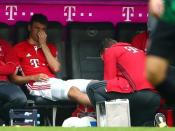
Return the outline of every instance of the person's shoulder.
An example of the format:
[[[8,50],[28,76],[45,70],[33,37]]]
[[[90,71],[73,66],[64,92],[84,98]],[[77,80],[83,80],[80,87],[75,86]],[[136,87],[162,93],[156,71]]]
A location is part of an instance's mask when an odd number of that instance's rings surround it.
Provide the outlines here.
[[[46,44],[50,47],[55,47],[57,46],[53,43],[48,43]]]
[[[3,48],[12,48],[12,46],[7,40],[0,38],[0,46]]]
[[[131,44],[130,43],[122,42],[118,42],[118,43],[114,45],[119,46],[131,46]]]
[[[2,44],[6,44],[10,45],[10,44],[7,40],[0,38],[0,43]]]
[[[27,43],[26,39],[25,41],[22,41],[14,45],[14,47],[22,47],[26,45]]]
[[[148,32],[146,31],[142,31],[144,32],[141,32],[135,35],[134,38],[139,38],[148,37]]]
[[[52,43],[48,43],[47,46],[48,44],[49,49],[57,49],[56,45]]]
[[[14,49],[17,50],[26,50],[27,46],[27,41],[22,41],[14,45]]]
[[[129,43],[124,43],[122,42],[117,45],[121,47],[121,48],[119,50],[122,52],[122,50],[120,50],[122,48],[122,49],[126,49],[129,50],[127,49],[132,50],[137,50],[137,52],[141,52],[144,53],[144,51],[135,47]]]
[[[105,47],[105,52],[110,53],[110,54],[115,53],[118,48],[119,48],[120,44],[118,43],[114,44],[110,47],[106,48]]]
[[[142,36],[147,36],[148,35],[148,31],[144,31],[139,34]]]
[[[7,41],[1,38],[0,37],[0,42],[7,42]]]

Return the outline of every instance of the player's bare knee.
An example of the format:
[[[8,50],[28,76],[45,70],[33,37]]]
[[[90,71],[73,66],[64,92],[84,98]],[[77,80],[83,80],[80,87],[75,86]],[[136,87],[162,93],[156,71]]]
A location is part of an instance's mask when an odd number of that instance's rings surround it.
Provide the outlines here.
[[[158,84],[165,79],[166,75],[167,65],[168,67],[168,62],[164,59],[160,58],[156,56],[148,56],[146,64],[146,76],[149,81],[153,84],[156,85]]]
[[[77,95],[79,91],[80,93],[80,90],[76,87],[72,86],[69,91],[68,93],[68,97],[73,98],[75,98]]]
[[[162,72],[156,69],[153,69],[151,68],[147,70],[147,76],[146,76],[149,81],[154,85],[157,85],[158,84],[165,79],[165,73]]]

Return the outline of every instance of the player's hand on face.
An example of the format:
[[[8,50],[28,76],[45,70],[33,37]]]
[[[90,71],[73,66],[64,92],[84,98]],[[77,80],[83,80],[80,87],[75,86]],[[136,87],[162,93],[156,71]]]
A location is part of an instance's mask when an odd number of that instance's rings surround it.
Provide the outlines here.
[[[48,75],[44,74],[45,73],[41,73],[34,76],[34,81],[47,81],[49,79]]]
[[[47,35],[45,31],[39,31],[38,34],[38,40],[40,45],[46,44],[47,39]]]
[[[154,16],[158,18],[163,14],[164,10],[164,4],[163,0],[150,0],[149,3],[149,9],[150,13],[154,15]]]

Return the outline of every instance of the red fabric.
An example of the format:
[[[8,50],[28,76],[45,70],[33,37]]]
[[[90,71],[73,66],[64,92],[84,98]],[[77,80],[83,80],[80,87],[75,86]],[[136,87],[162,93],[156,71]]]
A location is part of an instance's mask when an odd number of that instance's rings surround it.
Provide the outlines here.
[[[95,112],[93,108],[94,107],[88,107],[80,104],[78,105],[77,106],[77,107],[73,113],[72,112],[72,117],[82,117],[83,115],[87,115],[87,113],[91,113]]]
[[[49,68],[48,64],[43,53],[41,48],[38,48],[37,50],[36,46],[30,44],[26,41],[24,41],[18,44],[14,47],[16,53],[21,66],[25,75],[32,75],[40,73],[44,73],[51,77],[55,77],[55,76],[51,71]],[[56,47],[54,45],[50,44],[48,44],[48,46],[52,54],[52,55],[56,57],[57,53]]]
[[[144,51],[146,51],[147,43],[148,36],[148,32],[144,31],[146,32],[143,32],[139,34],[136,35],[133,39],[131,43],[131,45],[135,47]]]
[[[175,120],[173,108],[169,107],[164,107],[165,103],[166,105],[166,100],[162,98],[160,103],[160,107],[158,111],[159,112],[163,113],[164,114],[166,118],[166,122],[169,127],[173,127],[175,124]]]
[[[173,109],[170,109],[166,111],[166,117],[167,125],[171,127],[173,127],[174,123],[173,113]]]
[[[7,76],[13,73],[15,70],[18,64],[17,59],[17,57],[16,57],[14,52],[10,44],[4,40],[0,39],[0,80],[6,80],[8,79]]]
[[[173,127],[174,125],[174,117],[173,112],[174,114],[173,109],[169,108],[165,109],[161,108],[160,110],[159,108],[159,112],[163,113],[164,114],[166,118],[166,122],[169,127]]]
[[[146,56],[144,52],[143,51],[133,47],[130,44],[126,43],[118,43],[109,48],[106,48],[103,54],[104,64],[104,79],[107,80],[107,88],[106,88],[108,92],[115,91],[113,92],[130,93],[134,91],[128,82],[129,81],[125,79],[122,74],[119,70],[116,65],[118,63],[123,66],[123,67],[132,79],[132,80],[135,84],[136,91],[140,90],[147,89],[153,90],[154,89],[152,85],[146,80],[145,73],[145,64]]]

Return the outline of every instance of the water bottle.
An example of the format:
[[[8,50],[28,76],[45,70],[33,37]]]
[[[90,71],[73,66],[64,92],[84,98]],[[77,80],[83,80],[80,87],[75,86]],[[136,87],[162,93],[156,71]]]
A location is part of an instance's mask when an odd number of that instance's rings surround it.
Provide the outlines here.
[[[24,121],[24,123],[29,124],[33,124],[34,126],[39,125],[40,125],[40,121],[37,119],[40,118],[40,114],[39,113],[35,114],[34,114],[31,112],[25,112],[24,115],[27,116],[36,115],[32,118],[26,118]],[[36,120],[36,121],[35,122],[35,120]]]
[[[24,123],[28,124],[31,123],[29,124],[34,123],[34,120],[32,119],[26,119],[25,118]],[[39,125],[40,125],[40,121],[38,119],[36,123],[34,124]]]
[[[40,121],[38,119],[40,118],[40,114],[38,112],[37,115],[37,123],[35,124],[40,125]]]
[[[38,112],[37,114],[37,118],[40,118],[40,114]]]
[[[25,116],[29,116],[32,115],[32,112],[25,112],[24,114]]]

